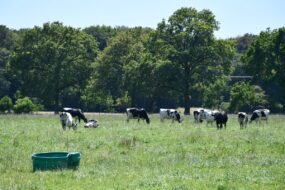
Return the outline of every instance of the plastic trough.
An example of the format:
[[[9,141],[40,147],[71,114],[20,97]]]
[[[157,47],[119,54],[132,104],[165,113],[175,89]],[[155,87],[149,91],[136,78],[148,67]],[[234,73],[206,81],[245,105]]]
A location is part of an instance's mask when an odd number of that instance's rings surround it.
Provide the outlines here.
[[[78,169],[80,162],[81,155],[77,152],[49,152],[45,153],[36,153],[32,155],[33,167],[33,171],[39,170],[43,171],[48,170],[53,170],[72,169]]]

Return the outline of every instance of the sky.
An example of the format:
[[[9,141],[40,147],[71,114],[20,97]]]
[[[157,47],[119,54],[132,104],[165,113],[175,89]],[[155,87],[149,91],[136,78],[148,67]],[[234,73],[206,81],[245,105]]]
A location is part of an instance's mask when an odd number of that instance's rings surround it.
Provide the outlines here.
[[[208,9],[212,11],[220,25],[220,29],[215,32],[215,37],[224,39],[231,37],[243,36],[245,33],[258,34],[268,28],[272,29],[276,29],[281,27],[285,27],[285,0],[0,0],[0,25],[4,25],[11,29],[30,28],[43,25],[43,23],[57,21],[61,22],[65,25],[77,28],[83,28],[96,25],[117,26],[126,26],[131,27],[138,26],[156,28],[158,23],[165,19],[167,20],[176,10],[182,7],[192,7],[200,11],[204,9]]]

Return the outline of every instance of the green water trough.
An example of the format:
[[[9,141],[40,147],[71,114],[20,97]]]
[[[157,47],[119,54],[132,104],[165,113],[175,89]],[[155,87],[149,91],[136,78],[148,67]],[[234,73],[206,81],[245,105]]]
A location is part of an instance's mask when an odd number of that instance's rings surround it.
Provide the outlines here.
[[[78,169],[80,162],[81,155],[77,152],[48,152],[44,153],[36,153],[32,155],[33,167],[33,171],[42,170],[40,171],[51,170],[57,170],[70,169],[74,169],[72,170]]]

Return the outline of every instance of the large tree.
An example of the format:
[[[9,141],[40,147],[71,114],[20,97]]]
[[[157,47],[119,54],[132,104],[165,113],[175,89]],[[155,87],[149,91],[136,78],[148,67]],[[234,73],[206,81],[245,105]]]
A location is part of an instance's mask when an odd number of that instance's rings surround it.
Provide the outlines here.
[[[138,28],[129,29],[128,31],[118,33],[118,35],[110,40],[108,46],[100,53],[96,62],[96,71],[93,75],[85,92],[84,99],[94,105],[113,106],[119,111],[120,111],[127,106],[149,106],[145,102],[152,98],[153,82],[151,76],[154,69],[154,64],[149,58],[144,45],[144,40],[150,31],[150,29],[138,27]]]
[[[283,109],[285,109],[285,88],[284,84],[285,78],[285,28],[280,28],[280,29],[272,31],[268,29],[267,31],[261,32],[256,41],[252,45],[249,49],[245,56],[244,55],[243,60],[247,66],[245,66],[247,73],[253,75],[253,82],[260,82],[262,81],[266,83],[271,86],[278,85],[280,88],[280,92],[281,96],[280,100],[283,105]]]
[[[69,88],[74,88],[79,89],[84,87],[92,71],[92,62],[94,62],[98,49],[98,44],[91,36],[80,30],[71,27],[63,26],[61,23],[56,22],[43,24],[43,27],[36,27],[24,31],[23,36],[16,45],[15,52],[13,53],[8,67],[11,74],[17,77],[22,81],[22,93],[26,95],[39,97],[43,100],[45,104],[51,104],[57,110],[60,106],[60,96],[63,91]]]
[[[157,56],[170,61],[166,61],[161,64],[161,76],[160,87],[176,92],[180,96],[183,101],[183,105],[185,109],[184,113],[189,115],[190,101],[191,95],[197,83],[201,83],[200,87],[206,87],[207,81],[214,81],[221,78],[221,76],[229,74],[231,66],[231,61],[233,54],[233,44],[228,41],[222,40],[216,40],[214,36],[214,31],[218,30],[218,24],[212,12],[208,10],[197,11],[195,8],[182,8],[174,12],[173,16],[170,16],[167,22],[164,20],[158,24],[157,31],[153,36],[153,51]]]

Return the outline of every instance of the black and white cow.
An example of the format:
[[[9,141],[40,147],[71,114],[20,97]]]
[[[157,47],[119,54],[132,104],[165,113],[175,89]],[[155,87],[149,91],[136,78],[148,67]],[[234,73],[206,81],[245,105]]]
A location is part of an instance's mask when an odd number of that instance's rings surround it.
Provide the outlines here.
[[[257,122],[261,123],[261,120],[265,120],[266,122],[267,123],[268,123],[269,113],[270,115],[270,110],[268,109],[257,109],[259,110],[255,110],[252,115],[249,122],[250,124],[252,121],[256,121],[257,124]]]
[[[165,118],[166,119],[172,119],[172,122],[177,121],[180,123],[181,121],[182,123],[182,120],[178,111],[174,109],[165,109],[161,108],[160,111],[160,121],[163,122]]]
[[[79,120],[79,123],[81,118],[85,123],[88,121],[87,119],[81,110],[81,109],[70,108],[66,108],[66,107],[62,109],[63,112],[67,112],[71,114],[72,117]]]
[[[99,124],[97,120],[88,120],[84,125],[85,128],[96,128],[100,125]]]
[[[206,122],[206,128],[210,122],[211,125],[215,120],[215,113],[219,112],[217,111],[210,110],[206,109],[202,109],[204,110],[201,110],[198,116],[198,121],[201,121],[206,120],[207,124]]]
[[[129,122],[129,119],[138,119],[138,123],[140,119],[145,120],[146,120],[147,124],[151,123],[150,122],[150,120],[147,113],[144,109],[132,108],[127,108],[126,110],[127,118],[127,122]]]
[[[238,121],[240,125],[240,129],[246,128],[248,121],[248,115],[244,112],[238,112]]]
[[[216,121],[217,129],[222,129],[224,125],[225,129],[226,129],[226,124],[228,120],[228,117],[226,112],[222,111],[220,112],[218,112],[214,113],[215,121]]]
[[[63,130],[66,130],[66,126],[67,127],[70,129],[72,126],[73,130],[76,130],[77,128],[77,124],[74,122],[72,117],[70,113],[66,112],[62,112],[58,115],[60,116],[60,120],[62,125]]]
[[[193,110],[194,122],[196,123],[200,123],[198,122],[202,123],[203,121],[201,118],[199,121],[199,115],[202,110],[203,109],[198,109],[194,111]]]

